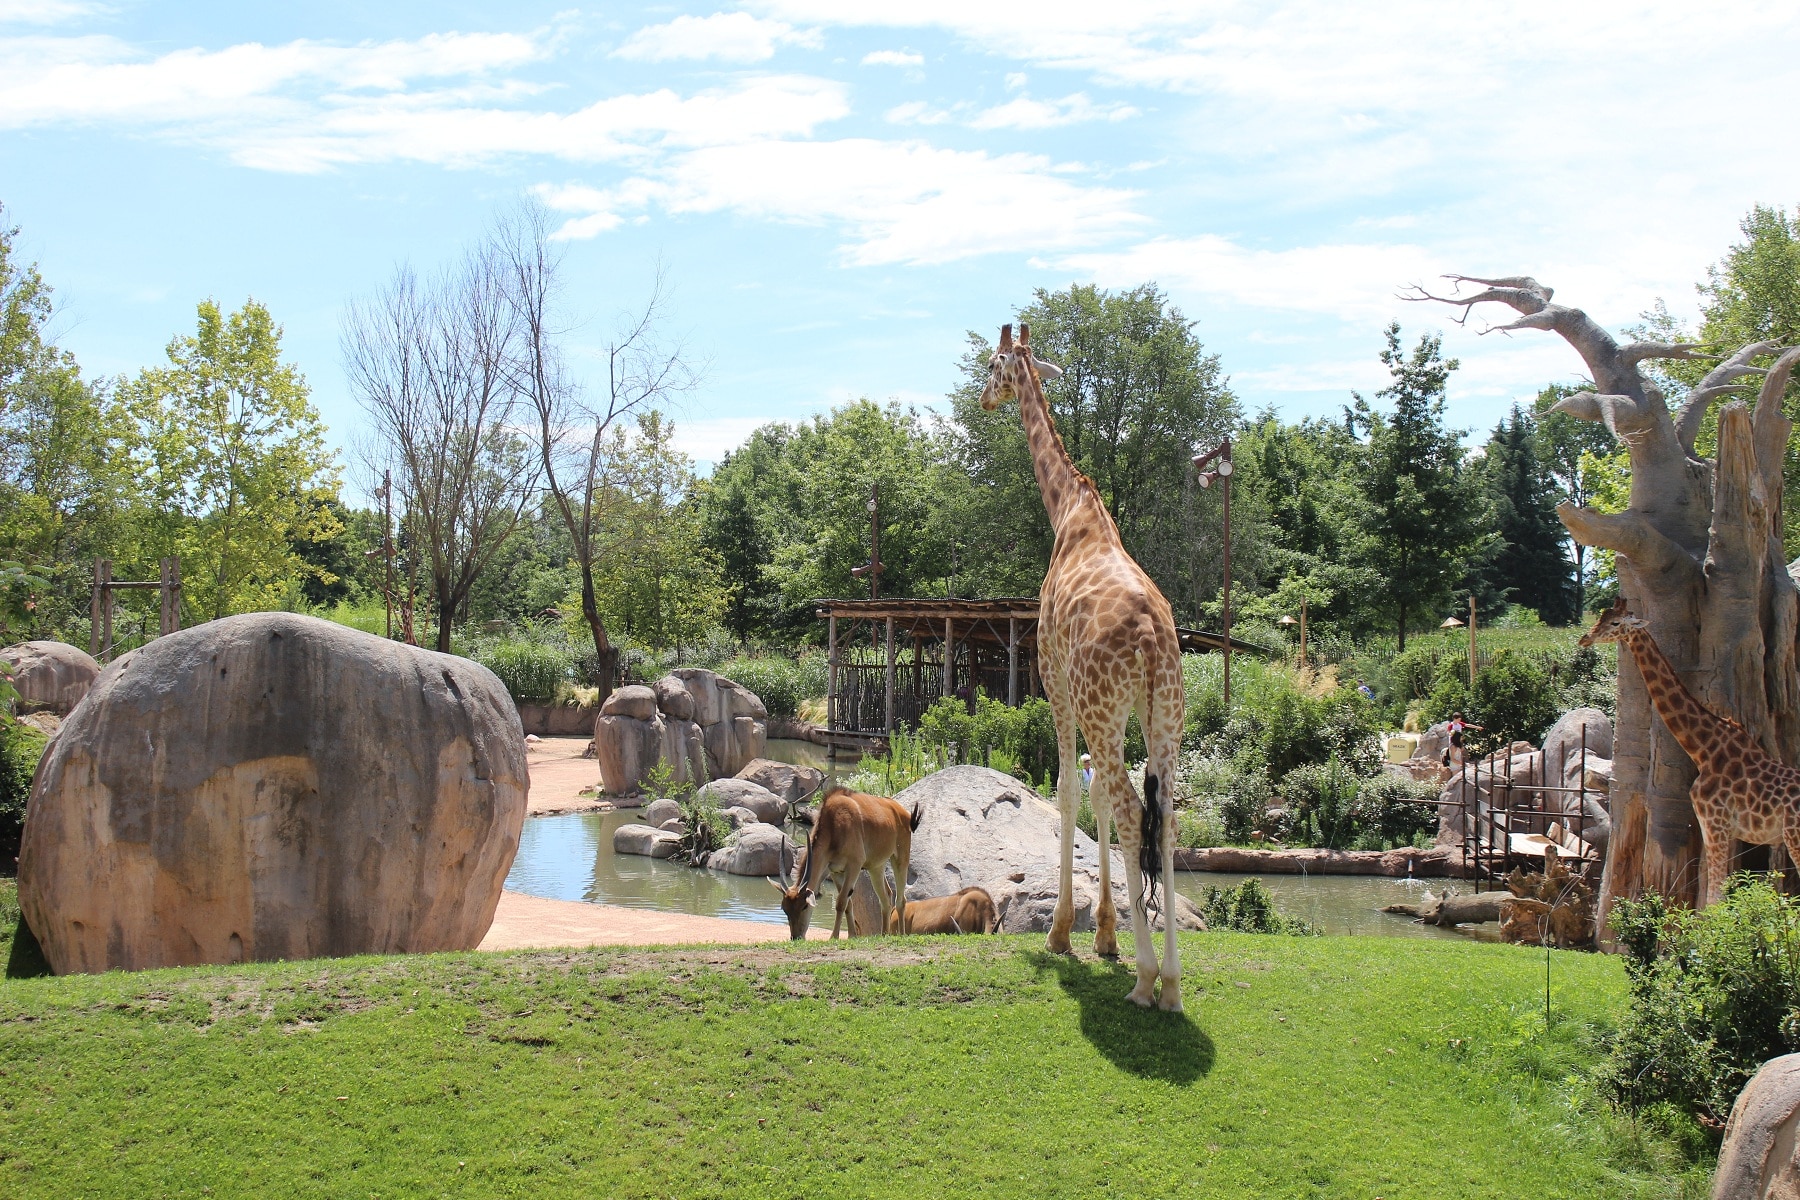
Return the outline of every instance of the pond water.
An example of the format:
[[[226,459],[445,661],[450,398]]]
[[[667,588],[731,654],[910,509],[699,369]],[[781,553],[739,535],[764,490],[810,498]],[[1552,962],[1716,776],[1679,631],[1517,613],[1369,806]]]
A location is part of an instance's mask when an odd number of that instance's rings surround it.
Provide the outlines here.
[[[612,854],[612,831],[640,818],[635,809],[605,813],[582,813],[532,818],[525,822],[518,854],[505,885],[508,889],[540,897],[784,924],[770,883],[763,878],[734,876],[637,856]],[[1308,921],[1326,933],[1423,937],[1457,937],[1455,933],[1381,913],[1381,906],[1416,899],[1428,886],[1439,890],[1444,881],[1405,881],[1377,877],[1276,875],[1261,877],[1283,913]],[[1208,886],[1232,886],[1251,876],[1208,872],[1177,872],[1176,888],[1199,904]]]

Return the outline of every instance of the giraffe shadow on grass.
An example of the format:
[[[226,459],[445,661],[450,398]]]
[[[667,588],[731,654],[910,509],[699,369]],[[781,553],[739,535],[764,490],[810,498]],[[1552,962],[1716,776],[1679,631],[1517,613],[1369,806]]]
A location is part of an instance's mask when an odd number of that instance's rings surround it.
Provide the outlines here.
[[[1213,1041],[1187,1014],[1141,1008],[1126,999],[1135,979],[1134,971],[1122,963],[1095,962],[1035,950],[1022,955],[1039,975],[1054,974],[1061,989],[1078,1003],[1080,1032],[1111,1063],[1132,1074],[1187,1086],[1210,1072],[1216,1057]]]

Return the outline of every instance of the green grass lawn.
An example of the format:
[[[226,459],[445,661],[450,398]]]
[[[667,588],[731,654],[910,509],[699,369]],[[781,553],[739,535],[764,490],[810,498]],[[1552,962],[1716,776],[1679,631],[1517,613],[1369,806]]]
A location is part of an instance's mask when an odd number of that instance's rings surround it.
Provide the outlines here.
[[[1187,1014],[1146,1013],[1127,1004],[1123,967],[1044,956],[1041,938],[868,940],[840,946],[442,955],[0,981],[0,1196],[770,1196],[774,1197],[1151,1196],[1522,1198],[1704,1195],[1705,1176],[1654,1138],[1585,1102],[1569,1075],[1592,1058],[1591,1028],[1623,1003],[1620,964],[1598,956],[1555,955],[1555,1031],[1543,1034],[1543,953],[1502,946],[1431,941],[1198,934],[1184,938]]]

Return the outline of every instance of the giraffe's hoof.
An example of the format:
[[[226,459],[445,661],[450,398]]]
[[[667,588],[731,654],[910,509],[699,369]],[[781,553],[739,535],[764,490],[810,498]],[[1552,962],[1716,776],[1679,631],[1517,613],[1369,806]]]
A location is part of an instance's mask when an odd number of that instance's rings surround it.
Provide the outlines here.
[[[1152,985],[1141,981],[1128,996],[1129,1001],[1141,1007],[1148,1008],[1155,1006],[1156,1002]]]
[[[1072,947],[1069,935],[1066,931],[1060,933],[1052,929],[1047,939],[1046,948],[1048,953],[1060,955],[1072,955]]]
[[[1095,952],[1099,958],[1116,961],[1119,957],[1119,950],[1116,937],[1096,935]]]
[[[1183,1011],[1179,979],[1164,978],[1160,996],[1157,1003],[1159,1009],[1168,1012],[1178,1013]]]

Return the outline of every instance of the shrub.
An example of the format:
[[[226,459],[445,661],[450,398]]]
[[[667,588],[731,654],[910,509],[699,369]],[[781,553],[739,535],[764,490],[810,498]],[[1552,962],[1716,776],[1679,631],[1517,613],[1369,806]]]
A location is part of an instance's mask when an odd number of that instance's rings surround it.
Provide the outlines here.
[[[1602,1092],[1635,1111],[1668,1104],[1695,1115],[1716,1133],[1746,1081],[1767,1059],[1800,1049],[1800,898],[1782,896],[1770,878],[1744,874],[1732,878],[1722,901],[1701,913],[1669,909],[1660,897],[1615,901],[1612,921],[1624,947],[1632,999],[1598,1078]]]
[[[1247,842],[1252,831],[1260,828],[1267,832],[1266,824],[1271,793],[1266,774],[1258,770],[1241,772],[1231,782],[1228,791],[1219,798],[1216,807],[1222,829],[1227,839],[1233,842]]]
[[[1439,817],[1436,807],[1423,802],[1436,798],[1436,790],[1432,785],[1386,773],[1361,781],[1350,813],[1358,849],[1381,849],[1417,845],[1419,837],[1435,835]]]
[[[920,718],[917,734],[920,743],[948,757],[954,752],[954,762],[986,763],[993,751],[1000,751],[1009,762],[1010,772],[1034,786],[1056,783],[1060,767],[1054,720],[1047,700],[1035,697],[1014,708],[989,697],[978,689],[973,712],[960,700],[946,697],[933,704]]]
[[[503,641],[477,651],[475,659],[498,677],[516,702],[548,703],[554,700],[560,685],[571,677],[572,657],[567,650],[535,641]]]
[[[1358,780],[1334,758],[1325,764],[1305,764],[1285,774],[1277,785],[1276,794],[1291,815],[1296,833],[1311,844],[1334,849],[1346,848],[1357,833],[1352,816],[1353,803],[1358,791]]]
[[[1235,886],[1224,890],[1208,885],[1204,902],[1200,907],[1210,930],[1265,934],[1310,935],[1318,932],[1304,921],[1282,915],[1276,908],[1273,897],[1259,879],[1250,878]]]
[[[1560,714],[1559,698],[1547,671],[1530,658],[1503,648],[1477,675],[1474,689],[1469,688],[1465,665],[1448,656],[1440,662],[1437,682],[1427,705],[1427,713],[1433,722],[1445,720],[1454,712],[1463,711],[1472,722],[1483,727],[1478,747],[1498,747],[1519,739],[1538,744]]]
[[[27,801],[35,771],[49,741],[37,728],[0,716],[0,760],[0,865],[10,870],[12,857],[21,837]]]

